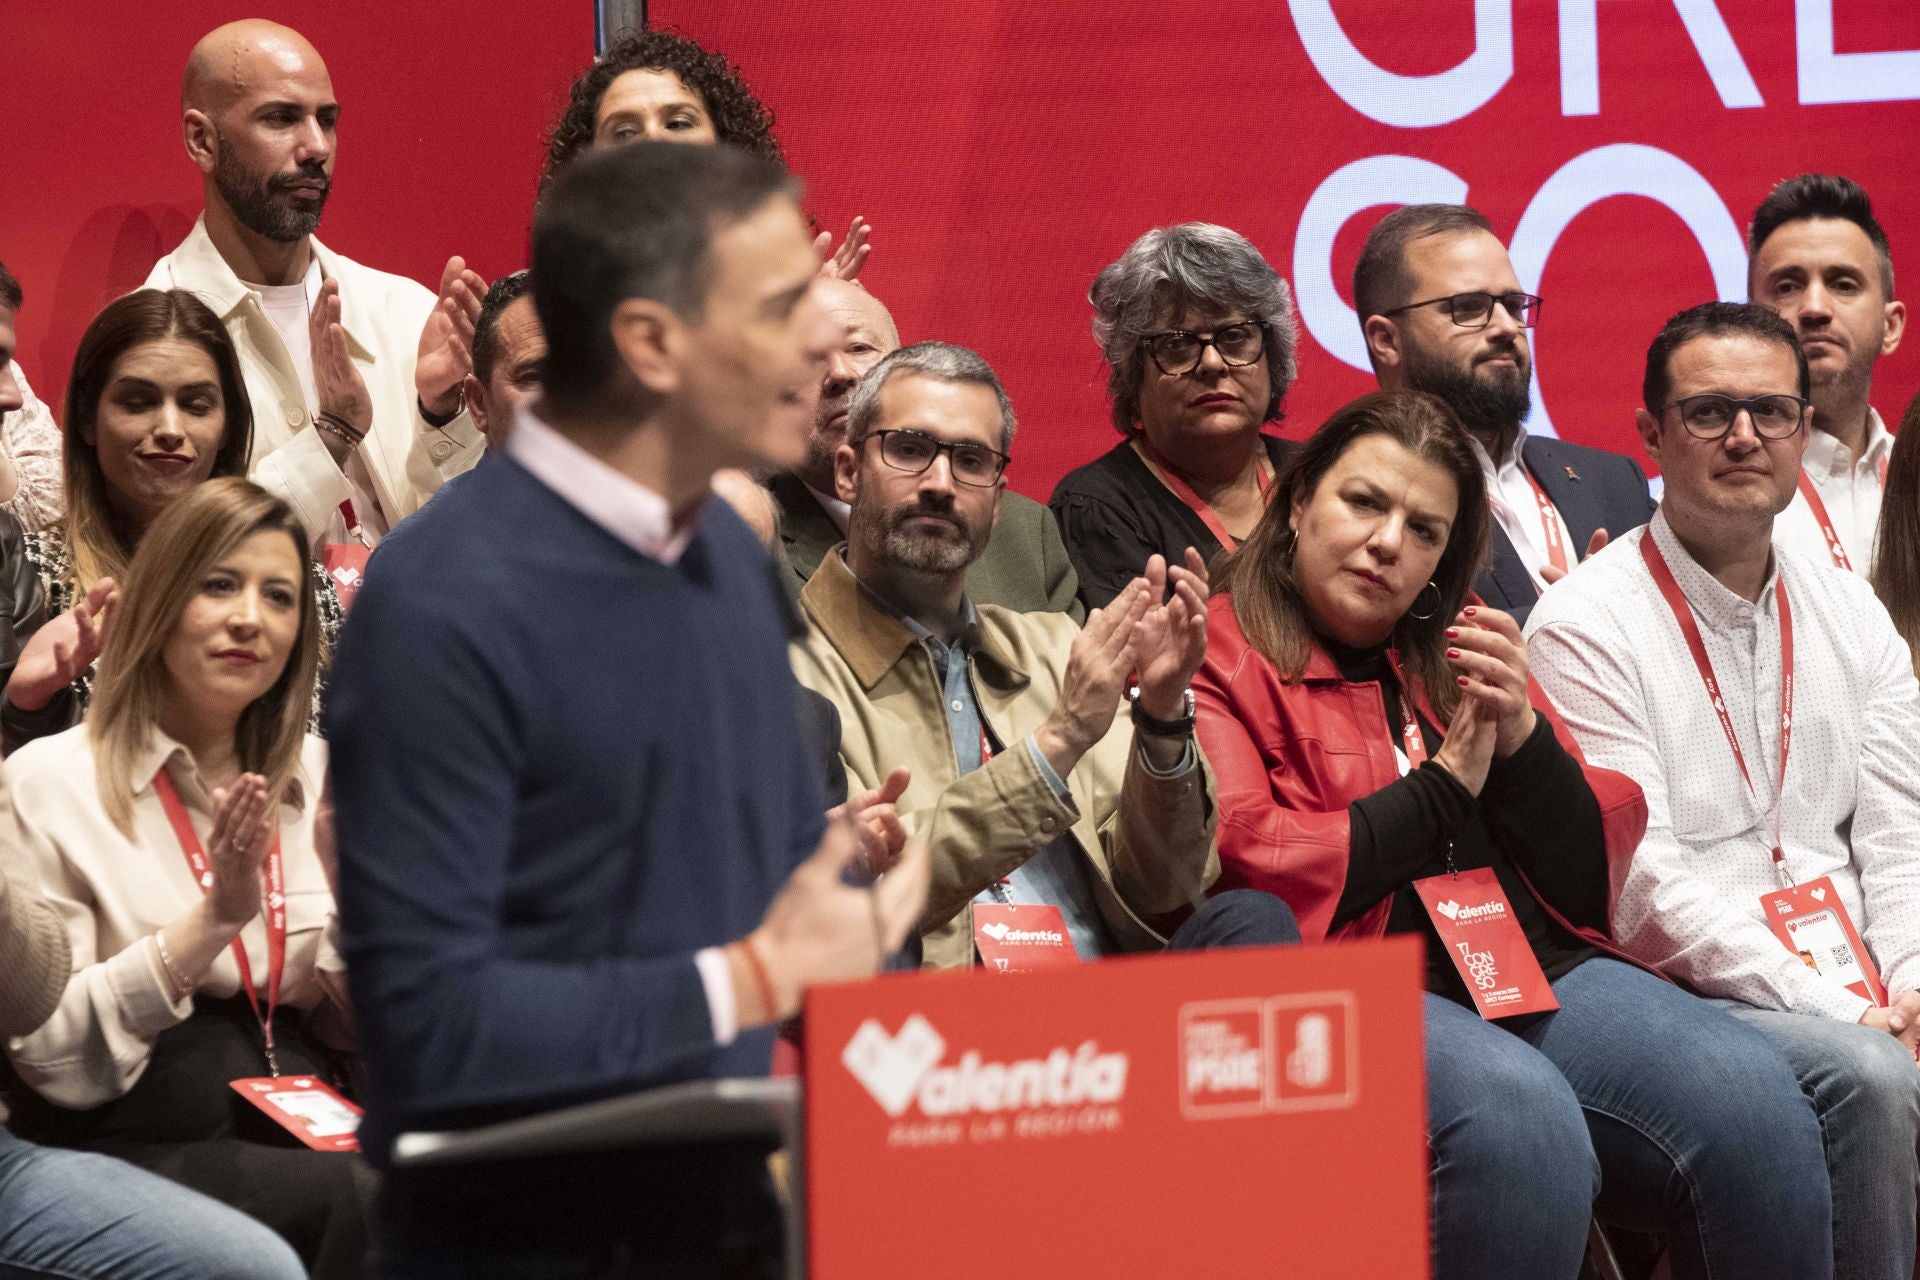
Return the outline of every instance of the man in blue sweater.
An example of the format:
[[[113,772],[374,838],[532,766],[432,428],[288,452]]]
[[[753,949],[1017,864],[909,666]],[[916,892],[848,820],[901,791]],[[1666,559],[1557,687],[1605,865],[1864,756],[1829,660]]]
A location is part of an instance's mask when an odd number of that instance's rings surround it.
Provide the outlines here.
[[[797,741],[785,618],[764,550],[709,485],[720,467],[793,466],[805,449],[806,413],[792,411],[819,373],[833,331],[815,293],[815,261],[793,181],[779,165],[730,149],[639,144],[581,158],[554,184],[536,215],[532,257],[535,305],[550,346],[540,399],[520,412],[498,460],[470,477],[404,545],[383,554],[336,658],[328,716],[337,815],[343,943],[370,1082],[363,1148],[380,1165],[402,1131],[457,1129],[676,1081],[765,1073],[775,1023],[795,1012],[808,983],[869,976],[899,947],[925,900],[926,861],[916,848],[870,891],[844,882],[859,842],[842,823],[824,829],[815,767]],[[761,1148],[740,1144],[640,1151],[454,1171],[390,1170],[378,1214],[382,1273],[390,1276],[773,1275],[780,1233]]]

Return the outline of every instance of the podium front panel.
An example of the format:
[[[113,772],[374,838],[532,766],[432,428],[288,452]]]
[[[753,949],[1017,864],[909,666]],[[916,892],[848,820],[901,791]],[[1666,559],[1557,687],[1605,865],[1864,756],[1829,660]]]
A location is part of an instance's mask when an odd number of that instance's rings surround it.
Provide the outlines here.
[[[1379,942],[1117,958],[1064,970],[1018,975],[979,972],[910,974],[815,990],[806,1007],[807,1196],[811,1274],[821,1280],[874,1276],[969,1280],[984,1276],[1203,1276],[1424,1277],[1428,1274],[1426,1153],[1418,940],[1400,937]]]

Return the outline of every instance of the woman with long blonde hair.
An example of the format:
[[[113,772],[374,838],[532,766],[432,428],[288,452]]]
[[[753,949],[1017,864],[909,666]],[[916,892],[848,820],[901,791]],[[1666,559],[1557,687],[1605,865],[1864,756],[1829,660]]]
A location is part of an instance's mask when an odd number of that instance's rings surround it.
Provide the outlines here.
[[[170,503],[140,538],[98,667],[94,697],[84,724],[24,746],[4,766],[16,800],[25,864],[63,915],[73,945],[73,970],[53,1018],[9,1049],[23,1090],[14,1128],[33,1140],[114,1154],[241,1209],[283,1234],[317,1276],[356,1275],[365,1246],[356,1160],[309,1149],[251,1107],[230,1082],[273,1074],[337,1079],[346,1026],[343,972],[331,942],[334,908],[325,832],[316,825],[326,764],[324,743],[306,733],[321,645],[305,531],[286,503],[240,477],[200,483]]]

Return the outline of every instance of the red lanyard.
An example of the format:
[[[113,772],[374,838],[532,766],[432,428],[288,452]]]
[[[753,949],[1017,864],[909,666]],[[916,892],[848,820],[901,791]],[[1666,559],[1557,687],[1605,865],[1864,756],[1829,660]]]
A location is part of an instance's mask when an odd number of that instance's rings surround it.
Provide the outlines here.
[[[1798,489],[1820,527],[1835,566],[1845,571],[1851,571],[1850,560],[1832,523],[1825,504],[1811,480],[1803,469],[1798,477]]]
[[[344,499],[339,505],[339,510],[344,520],[349,539],[353,542],[369,547],[372,545],[359,522],[351,499]]]
[[[269,972],[267,1004],[263,1014],[254,986],[249,958],[241,938],[236,936],[231,944],[243,990],[262,1030],[267,1064],[271,1075],[279,1076],[272,1021],[278,1003],[285,962],[287,931],[283,865],[279,839],[276,831],[266,859],[267,899],[266,917]],[[155,786],[192,872],[203,893],[209,891],[212,881],[210,863],[172,780],[164,768],[155,776]]]
[[[1429,758],[1421,729],[1406,695],[1402,691],[1399,700],[1403,723],[1402,731],[1404,751],[1409,761],[1410,769],[1417,769]]]
[[[1653,578],[1681,630],[1749,792],[1758,798],[1700,630],[1684,595],[1648,529],[1641,538],[1641,552]],[[1771,853],[1777,869],[1792,884],[1785,863],[1781,837],[1781,809],[1791,736],[1794,670],[1793,630],[1790,604],[1783,572],[1776,566],[1776,594],[1782,662],[1779,732],[1779,777],[1773,804],[1773,844]]]
[[[1240,542],[1226,528],[1215,510],[1155,451],[1143,432],[1135,436],[1143,460],[1154,475],[1198,517],[1224,549],[1235,550]],[[1256,464],[1256,479],[1263,502],[1270,498],[1272,480],[1269,461],[1262,456]]]
[[[1532,474],[1523,465],[1520,469],[1536,498],[1545,534],[1547,553],[1552,566],[1563,573],[1570,568],[1565,542],[1564,527],[1553,503]]]

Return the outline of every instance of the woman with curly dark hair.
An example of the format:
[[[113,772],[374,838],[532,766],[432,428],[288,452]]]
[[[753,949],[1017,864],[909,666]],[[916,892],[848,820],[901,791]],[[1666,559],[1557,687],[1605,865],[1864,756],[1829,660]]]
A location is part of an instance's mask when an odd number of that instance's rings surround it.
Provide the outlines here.
[[[541,181],[543,192],[557,172],[582,151],[640,141],[668,141],[707,145],[725,142],[785,163],[775,132],[773,114],[748,87],[737,68],[721,53],[708,51],[691,39],[660,29],[640,29],[618,39],[573,82],[567,107],[548,136],[549,150]],[[856,277],[868,254],[868,225],[857,216],[839,250],[823,263],[822,273],[850,280]],[[832,238],[824,231],[817,242],[824,254]]]

